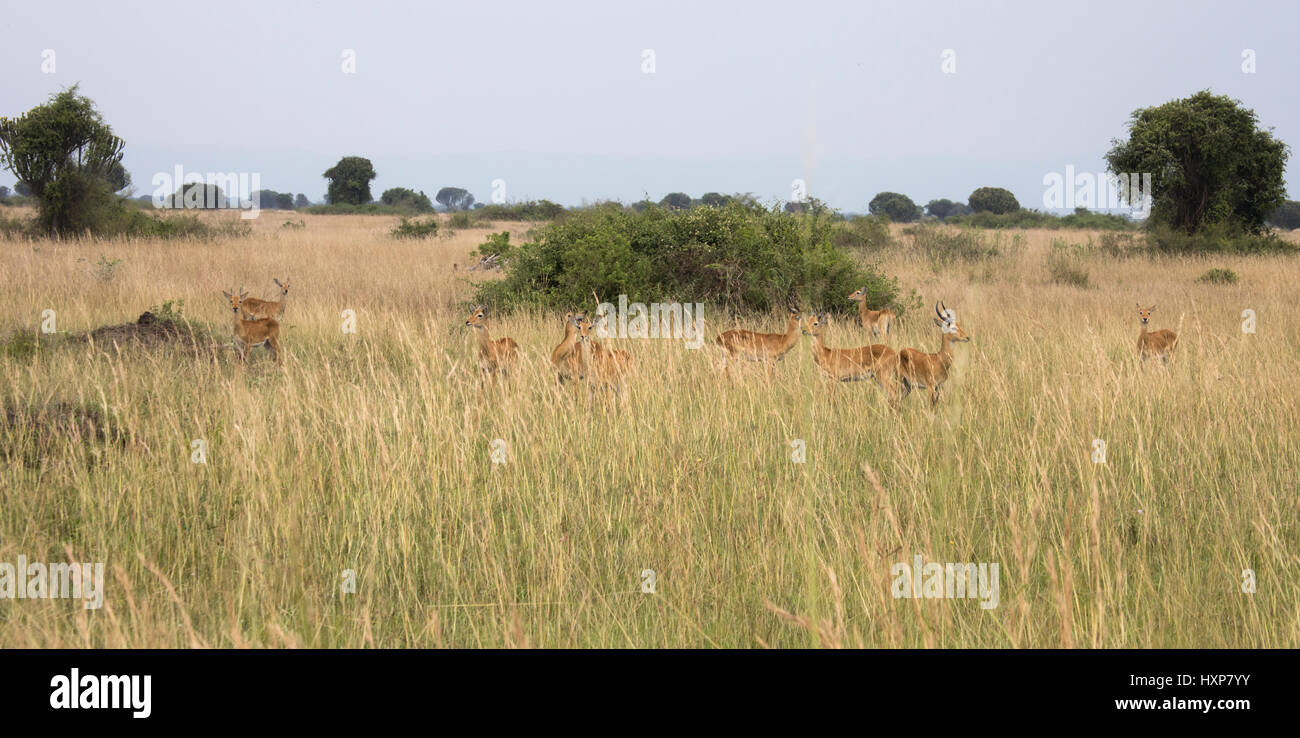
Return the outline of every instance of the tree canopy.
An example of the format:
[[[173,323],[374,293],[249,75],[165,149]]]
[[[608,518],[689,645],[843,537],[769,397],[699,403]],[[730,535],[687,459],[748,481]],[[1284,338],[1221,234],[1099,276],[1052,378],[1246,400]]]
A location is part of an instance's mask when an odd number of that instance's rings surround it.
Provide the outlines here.
[[[369,203],[372,199],[370,183],[377,175],[369,159],[357,156],[346,156],[322,175],[330,181],[327,192],[327,199],[331,204],[344,203],[359,205]]]
[[[895,222],[914,222],[920,219],[921,210],[909,196],[893,192],[881,192],[872,199],[867,207],[872,215],[885,215]]]
[[[112,193],[129,185],[129,177],[121,165],[124,143],[104,121],[91,100],[78,94],[76,85],[52,96],[47,103],[36,107],[16,118],[0,118],[0,164],[11,171],[39,202],[37,221],[41,229],[53,235],[96,228],[100,211],[113,203]]]
[[[999,187],[981,187],[972,192],[968,199],[970,209],[975,212],[990,212],[998,215],[1017,212],[1021,209],[1019,202],[1010,191]]]
[[[385,205],[409,209],[415,212],[434,212],[433,203],[423,191],[416,192],[408,188],[398,187],[386,190],[381,194],[380,202]]]
[[[1242,106],[1240,102],[1205,90],[1190,97],[1135,111],[1130,118],[1128,140],[1112,140],[1113,147],[1105,157],[1110,171],[1116,174],[1151,173],[1152,200],[1149,222],[1162,223],[1190,234],[1209,224],[1226,224],[1255,234],[1262,230],[1266,221],[1285,200],[1284,172],[1290,150],[1268,130],[1258,129],[1256,112]]]
[[[463,188],[455,187],[443,187],[435,194],[435,200],[441,204],[449,211],[468,210],[473,206],[475,197]]]

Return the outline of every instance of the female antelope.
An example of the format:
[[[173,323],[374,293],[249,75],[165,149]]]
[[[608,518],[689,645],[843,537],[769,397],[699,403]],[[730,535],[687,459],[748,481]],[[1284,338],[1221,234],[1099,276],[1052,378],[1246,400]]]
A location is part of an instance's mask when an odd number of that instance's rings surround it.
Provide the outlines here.
[[[612,387],[620,396],[624,394],[624,382],[632,367],[633,361],[630,353],[623,350],[610,350],[596,341],[594,334],[594,324],[582,315],[568,318],[576,330],[582,367],[582,375],[589,384],[589,397],[593,391],[593,386]]]
[[[478,305],[464,325],[476,330],[480,352],[479,369],[485,373],[501,372],[506,374],[517,358],[518,352],[518,345],[512,338],[506,337],[494,340],[489,338],[487,327],[488,312],[486,306]]]
[[[848,298],[851,301],[857,302],[862,326],[868,330],[870,336],[874,337],[882,335],[887,336],[890,332],[896,320],[895,312],[887,308],[879,310],[872,310],[867,307],[867,288],[863,287],[853,292]]]
[[[938,401],[941,387],[948,379],[953,359],[952,343],[967,342],[971,340],[952,313],[939,302],[935,307],[938,317],[933,321],[941,329],[941,345],[938,353],[930,354],[911,348],[904,348],[899,355],[904,397],[908,395],[913,387],[930,389],[932,408]]]
[[[898,397],[895,383],[899,365],[899,355],[891,348],[882,344],[878,344],[849,349],[831,349],[824,345],[824,332],[830,321],[828,313],[810,315],[803,326],[803,332],[812,337],[811,345],[814,360],[822,374],[835,382],[857,381],[873,377],[891,402]],[[833,383],[832,390],[838,385]]]
[[[1138,351],[1143,364],[1149,357],[1156,357],[1167,363],[1178,342],[1178,336],[1173,332],[1167,329],[1148,332],[1148,325],[1151,313],[1155,310],[1155,305],[1144,309],[1138,302],[1137,307],[1140,320],[1140,330],[1138,342]]]
[[[242,309],[246,317],[250,319],[265,318],[274,318],[278,321],[283,315],[287,302],[287,296],[289,292],[289,282],[287,278],[283,283],[273,277],[273,281],[280,290],[280,301],[267,301],[254,298],[248,298],[242,302]]]
[[[564,315],[565,332],[561,342],[554,349],[551,356],[552,363],[557,373],[557,379],[561,384],[567,379],[582,378],[582,372],[583,366],[581,352],[578,342],[578,325],[585,320],[585,315],[568,312]]]
[[[280,363],[281,355],[279,336],[279,323],[273,318],[267,318],[248,320],[241,316],[247,296],[246,292],[237,295],[223,290],[223,295],[229,299],[233,317],[234,343],[241,360],[246,362],[248,352],[253,346],[266,345],[276,363]]]
[[[716,340],[721,350],[721,366],[729,375],[728,360],[738,358],[767,363],[770,374],[774,376],[777,362],[781,361],[797,342],[800,328],[801,309],[791,301],[788,305],[787,327],[785,333],[761,333],[739,329],[728,330],[719,335]]]

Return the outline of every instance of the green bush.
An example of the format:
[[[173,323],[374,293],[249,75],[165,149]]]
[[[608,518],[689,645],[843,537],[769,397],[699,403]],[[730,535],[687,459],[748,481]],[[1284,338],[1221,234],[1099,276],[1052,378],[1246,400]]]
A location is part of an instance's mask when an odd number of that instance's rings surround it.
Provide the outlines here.
[[[870,202],[868,206],[869,212],[875,216],[887,216],[891,221],[901,223],[916,222],[921,218],[922,210],[907,196],[899,193],[889,192],[880,192]]]
[[[562,216],[566,211],[564,207],[548,200],[531,201],[505,204],[490,204],[478,209],[470,211],[472,219],[476,222],[487,220],[522,221],[531,221],[554,220]]]
[[[1225,268],[1212,268],[1196,279],[1196,283],[1213,284],[1235,284],[1239,281],[1239,277],[1233,270]]]
[[[981,187],[972,192],[968,199],[969,207],[977,213],[984,212],[990,212],[996,214],[1006,214],[1013,213],[1021,209],[1017,200],[1011,192],[1003,188],[993,187]]]
[[[123,201],[122,206],[110,208],[99,215],[93,232],[99,237],[108,238],[162,239],[166,240],[181,239],[209,240],[217,238],[247,236],[251,231],[250,225],[244,220],[224,222],[217,225],[209,225],[194,214],[170,216],[163,215],[167,210],[150,211],[142,209],[130,201]],[[0,216],[0,234],[8,236],[26,236],[32,238],[44,238],[47,234],[38,222],[15,219],[6,219]]]
[[[905,228],[904,235],[910,238],[910,250],[937,265],[949,264],[958,261],[979,261],[1009,254],[1021,245],[1020,236],[1015,236],[1008,245],[1001,234],[992,234],[969,228],[956,230],[944,226],[925,224]]]
[[[1087,212],[1077,212],[1062,216],[1055,215],[1032,210],[1019,210],[1003,214],[999,214],[987,211],[964,215],[955,215],[947,217],[944,222],[948,224],[994,229],[1003,228],[1089,229],[1100,230],[1135,230],[1139,225],[1122,215]]]
[[[155,316],[158,320],[165,321],[179,322],[184,320],[184,299],[178,300],[168,300],[163,302],[160,306],[156,305],[150,306],[148,311]]]
[[[1098,249],[1104,254],[1113,258],[1128,258],[1134,256],[1143,251],[1144,246],[1137,241],[1134,233],[1106,232],[1099,235]]]
[[[0,236],[9,237],[15,237],[24,235],[29,232],[29,224],[20,218],[10,218],[0,213]]]
[[[1275,233],[1252,234],[1225,222],[1209,223],[1193,234],[1164,225],[1156,224],[1149,228],[1146,234],[1147,249],[1152,253],[1166,255],[1233,254],[1292,254],[1300,252],[1300,246],[1280,238]]]
[[[1055,239],[1047,256],[1047,269],[1052,283],[1084,288],[1089,287],[1089,273],[1083,266],[1083,260],[1085,253],[1085,248],[1079,244],[1067,244],[1064,240]]]
[[[874,216],[858,216],[851,219],[837,222],[832,229],[831,234],[832,241],[837,247],[871,250],[879,250],[890,246],[892,242],[888,219]]]
[[[423,191],[416,192],[408,188],[397,187],[388,189],[382,193],[380,201],[383,205],[407,210],[414,213],[429,213],[434,212],[434,207],[431,201]]]
[[[725,311],[769,311],[781,307],[792,294],[806,308],[846,312],[854,308],[845,298],[856,289],[866,286],[871,307],[890,305],[901,311],[897,281],[869,267],[862,267],[833,243],[833,221],[827,217],[797,216],[751,203],[734,201],[722,206],[675,210],[653,206],[634,211],[615,204],[570,212],[561,220],[539,228],[530,241],[512,248],[504,279],[480,284],[475,301],[505,309],[527,305],[563,309],[592,304],[593,293],[608,302],[625,293],[631,302],[703,302]]]
[[[426,238],[437,235],[438,230],[438,224],[436,216],[425,221],[411,220],[404,217],[398,225],[391,229],[390,234],[393,238],[401,239]]]
[[[492,234],[478,247],[477,252],[482,258],[487,258],[495,256],[503,260],[509,258],[513,249],[509,241],[509,232],[503,231],[503,232]]]

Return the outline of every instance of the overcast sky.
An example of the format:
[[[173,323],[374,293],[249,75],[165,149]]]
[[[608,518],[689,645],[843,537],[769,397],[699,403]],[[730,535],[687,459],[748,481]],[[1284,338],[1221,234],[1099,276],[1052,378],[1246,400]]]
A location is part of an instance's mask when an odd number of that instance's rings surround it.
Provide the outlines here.
[[[976,186],[1006,186],[1027,207],[1043,208],[1044,175],[1065,170],[1100,172],[1111,138],[1122,136],[1131,111],[1207,89],[1239,99],[1284,141],[1300,146],[1299,46],[1295,38],[1300,9],[1295,3],[1235,2],[840,2],[438,2],[40,2],[0,0],[0,115],[17,115],[76,82],[127,144],[125,160],[139,194],[150,194],[155,172],[259,172],[263,187],[322,199],[327,183],[320,175],[343,155],[367,156],[377,171],[372,194],[400,185],[434,194],[442,185],[462,186],[486,202],[501,179],[509,200],[545,198],[569,204],[605,199],[659,199],[668,192],[751,192],[765,199],[790,200],[793,179],[805,179],[812,194],[846,211],[862,211],[877,191],[901,191],[921,204],[942,197],[964,201]],[[1287,171],[1290,197],[1299,197],[1294,156]],[[1254,50],[1254,73],[1243,73],[1243,51]]]

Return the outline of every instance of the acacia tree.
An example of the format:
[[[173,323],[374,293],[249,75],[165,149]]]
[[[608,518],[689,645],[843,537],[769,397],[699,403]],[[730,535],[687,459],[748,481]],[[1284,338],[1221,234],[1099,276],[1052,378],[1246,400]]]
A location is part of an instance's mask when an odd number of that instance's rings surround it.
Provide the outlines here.
[[[0,118],[0,164],[11,171],[38,202],[37,227],[51,235],[98,230],[113,207],[119,206],[112,193],[129,185],[129,178],[121,164],[124,143],[103,120],[90,99],[78,94],[75,86],[51,96],[49,101],[16,118]]]
[[[373,199],[370,190],[370,183],[377,175],[371,163],[367,158],[356,156],[346,156],[322,175],[330,181],[327,192],[327,199],[330,204],[343,203],[359,205],[368,203]]]
[[[467,210],[473,206],[475,199],[473,195],[463,188],[455,187],[443,187],[435,194],[435,200],[443,205],[448,211]]]
[[[1267,220],[1285,200],[1284,172],[1290,149],[1269,131],[1258,129],[1255,111],[1243,107],[1239,101],[1204,90],[1186,98],[1135,111],[1130,118],[1128,141],[1112,140],[1112,149],[1105,157],[1110,171],[1116,174],[1151,173],[1152,204],[1149,222],[1166,224],[1190,234],[1209,224],[1224,223],[1258,234]]]

